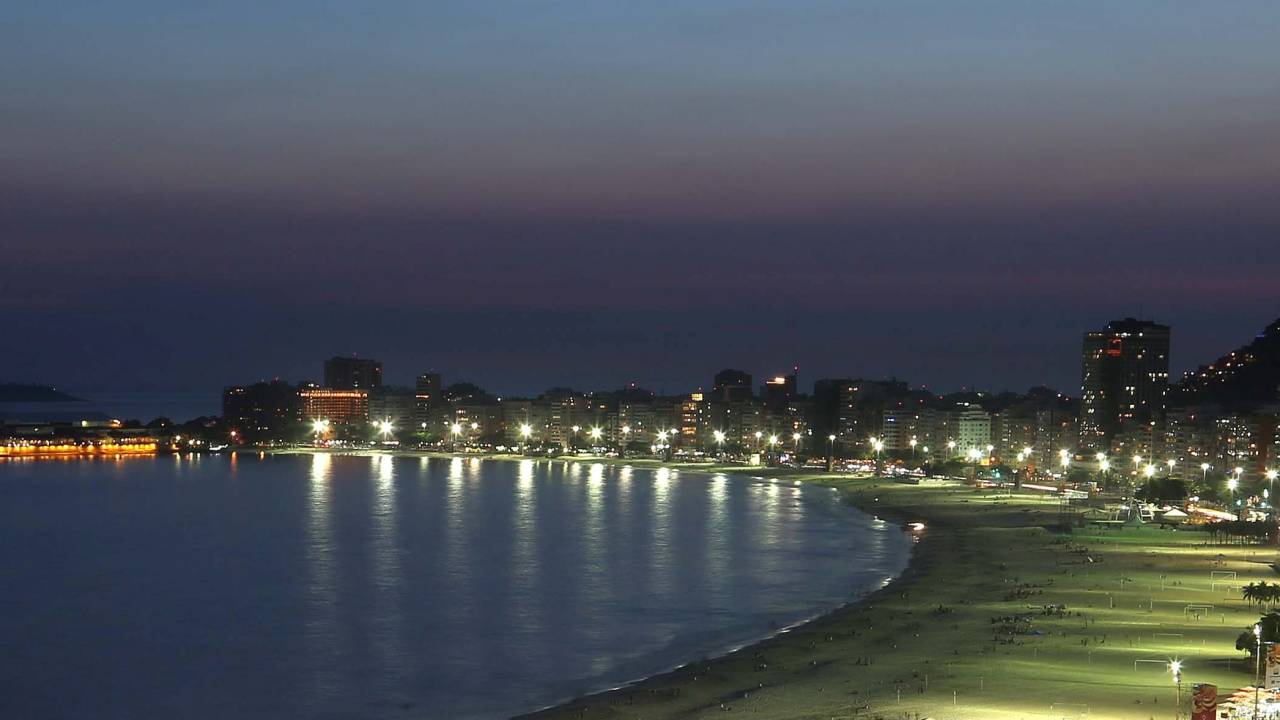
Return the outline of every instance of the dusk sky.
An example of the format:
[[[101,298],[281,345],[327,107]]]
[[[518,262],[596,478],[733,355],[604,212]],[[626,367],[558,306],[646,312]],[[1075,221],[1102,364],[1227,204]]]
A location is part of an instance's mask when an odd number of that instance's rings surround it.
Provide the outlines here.
[[[1280,2],[907,2],[580,0],[576,2],[20,2],[7,5],[0,32],[0,307],[5,327],[0,379],[89,389],[205,391],[268,377],[319,378],[323,358],[353,352],[382,359],[392,383],[429,368],[506,393],[534,393],[553,385],[606,389],[631,381],[671,393],[708,385],[717,369],[737,366],[761,376],[799,364],[802,387],[823,376],[901,377],[937,389],[1054,387],[1078,393],[1081,333],[1134,314],[1172,325],[1174,375],[1245,342],[1280,313]]]

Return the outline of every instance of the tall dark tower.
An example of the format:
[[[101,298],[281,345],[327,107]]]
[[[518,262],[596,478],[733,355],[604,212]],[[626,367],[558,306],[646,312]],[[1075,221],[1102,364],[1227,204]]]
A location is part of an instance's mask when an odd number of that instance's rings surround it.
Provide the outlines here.
[[[365,358],[336,356],[324,362],[324,384],[326,388],[349,390],[367,390],[379,388],[382,384],[382,365],[380,361]]]
[[[1166,407],[1169,371],[1170,328],[1165,325],[1128,318],[1110,322],[1105,330],[1087,332],[1084,336],[1082,362],[1082,389],[1080,427],[1080,444],[1082,452],[1108,451],[1120,428],[1132,423],[1148,423],[1162,417]]]

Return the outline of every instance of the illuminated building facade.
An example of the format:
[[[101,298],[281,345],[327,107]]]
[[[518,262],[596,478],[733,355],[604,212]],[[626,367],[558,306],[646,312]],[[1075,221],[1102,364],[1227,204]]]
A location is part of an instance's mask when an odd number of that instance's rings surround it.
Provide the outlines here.
[[[350,425],[367,423],[369,419],[369,394],[367,390],[342,390],[330,388],[309,387],[297,391],[301,400],[303,417],[306,421],[327,420],[334,425]]]

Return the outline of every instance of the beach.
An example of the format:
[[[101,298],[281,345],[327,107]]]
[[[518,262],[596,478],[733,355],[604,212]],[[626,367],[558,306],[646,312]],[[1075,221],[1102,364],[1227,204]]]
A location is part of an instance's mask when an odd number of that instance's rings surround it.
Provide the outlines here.
[[[762,468],[673,464],[684,471],[729,472],[817,483],[837,489],[852,505],[905,528],[919,522],[911,563],[901,575],[856,603],[719,658],[694,658],[676,670],[529,714],[523,718],[695,718],[745,712],[760,718],[1145,718],[1171,718],[1179,701],[1186,710],[1192,685],[1205,681],[1230,690],[1253,682],[1248,655],[1234,648],[1235,637],[1261,613],[1241,599],[1238,586],[1277,576],[1268,565],[1276,554],[1270,546],[1210,544],[1208,534],[1189,529],[1061,527],[1066,519],[1059,500],[1046,494],[975,488],[953,481],[905,484],[890,479]],[[1167,666],[1173,659],[1183,663],[1182,687],[1175,686]],[[659,465],[654,461],[560,458],[569,461]]]

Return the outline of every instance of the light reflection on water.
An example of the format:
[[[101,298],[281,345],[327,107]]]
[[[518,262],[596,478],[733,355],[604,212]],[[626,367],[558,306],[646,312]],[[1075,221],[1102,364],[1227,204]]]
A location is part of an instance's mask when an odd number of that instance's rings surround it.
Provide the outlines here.
[[[114,718],[182,715],[189,718],[362,717],[495,718],[617,684],[744,643],[853,598],[901,569],[910,544],[901,532],[842,507],[838,495],[822,489],[716,475],[582,463],[329,456],[261,456],[250,453],[236,458],[234,480],[226,457],[159,458],[127,463],[21,463],[0,470],[0,561],[16,569],[11,587],[23,589],[0,620],[0,633],[30,655],[0,708],[13,717],[46,714],[48,698],[62,698],[70,714]],[[77,532],[63,532],[66,512],[74,512]]]

